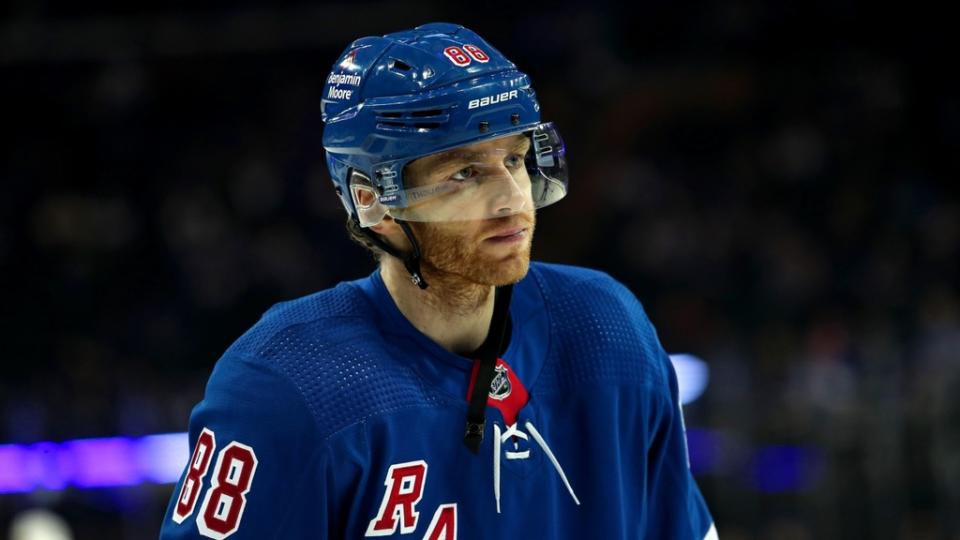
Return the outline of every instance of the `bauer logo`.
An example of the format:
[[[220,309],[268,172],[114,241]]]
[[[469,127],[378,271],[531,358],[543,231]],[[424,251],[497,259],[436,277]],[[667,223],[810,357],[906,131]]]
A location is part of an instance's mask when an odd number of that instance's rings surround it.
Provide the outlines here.
[[[485,107],[491,105],[515,99],[518,97],[518,90],[513,90],[508,92],[504,92],[490,96],[486,96],[478,99],[471,100],[468,104],[468,110]]]

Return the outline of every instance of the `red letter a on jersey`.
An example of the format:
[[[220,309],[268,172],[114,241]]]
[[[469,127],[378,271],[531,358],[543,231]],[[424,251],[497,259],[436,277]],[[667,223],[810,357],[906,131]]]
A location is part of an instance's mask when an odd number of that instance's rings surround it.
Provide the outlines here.
[[[370,521],[365,536],[388,536],[396,532],[399,521],[401,534],[408,534],[415,531],[419,515],[415,508],[416,504],[421,500],[427,469],[427,463],[422,460],[391,465],[387,473],[384,484],[386,489],[377,517]]]
[[[457,508],[456,503],[440,505],[433,516],[431,523],[424,537],[424,540],[457,540]]]

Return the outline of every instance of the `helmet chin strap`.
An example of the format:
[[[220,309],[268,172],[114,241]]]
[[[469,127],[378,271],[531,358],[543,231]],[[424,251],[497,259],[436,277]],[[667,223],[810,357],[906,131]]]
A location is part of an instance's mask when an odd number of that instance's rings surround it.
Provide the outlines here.
[[[429,286],[423,277],[420,267],[421,255],[419,244],[412,230],[407,222],[400,220],[395,220],[404,232],[412,247],[411,253],[403,257],[402,259],[407,270],[410,274],[412,283],[416,285],[421,289],[425,289]]]
[[[428,285],[424,278],[420,267],[421,255],[419,244],[408,223],[398,219],[394,219],[396,223],[400,226],[412,247],[411,253],[405,254],[401,252],[389,244],[378,234],[365,227],[360,228],[361,232],[370,240],[381,249],[390,255],[395,257],[403,261],[404,265],[410,276],[411,282],[416,285],[421,289],[426,289]]]
[[[509,318],[509,308],[512,296],[513,284],[496,287],[495,292],[494,308],[486,338],[476,352],[478,366],[476,378],[470,395],[464,439],[465,446],[474,454],[478,454],[484,436],[485,426],[485,415],[491,383],[494,377],[497,360],[509,338],[506,334]]]

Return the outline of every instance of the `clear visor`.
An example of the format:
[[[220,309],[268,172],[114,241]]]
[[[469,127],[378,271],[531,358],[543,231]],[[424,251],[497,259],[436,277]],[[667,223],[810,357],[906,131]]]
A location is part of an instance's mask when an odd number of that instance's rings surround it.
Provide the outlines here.
[[[380,194],[365,175],[355,172],[351,177],[350,188],[361,226],[368,227],[380,223],[387,214],[405,221],[432,222],[481,220],[529,212],[556,202],[567,194],[567,172],[564,145],[553,124],[542,124],[533,130],[472,144],[419,158],[408,165],[404,172],[404,182],[410,188],[384,196]]]

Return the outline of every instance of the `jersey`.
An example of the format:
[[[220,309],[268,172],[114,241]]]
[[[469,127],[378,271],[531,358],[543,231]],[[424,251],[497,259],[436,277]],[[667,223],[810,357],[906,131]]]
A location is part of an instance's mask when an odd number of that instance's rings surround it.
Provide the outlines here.
[[[171,497],[160,534],[162,539],[327,539],[381,537],[448,539],[539,538],[700,539],[717,537],[712,518],[690,472],[676,375],[641,305],[625,286],[599,271],[534,262],[514,290],[510,309],[509,342],[498,361],[486,411],[487,422],[478,455],[469,451],[463,440],[474,361],[445,350],[416,329],[397,308],[377,271],[365,278],[275,306],[227,350],[212,371],[203,399],[190,415],[190,460]]]

